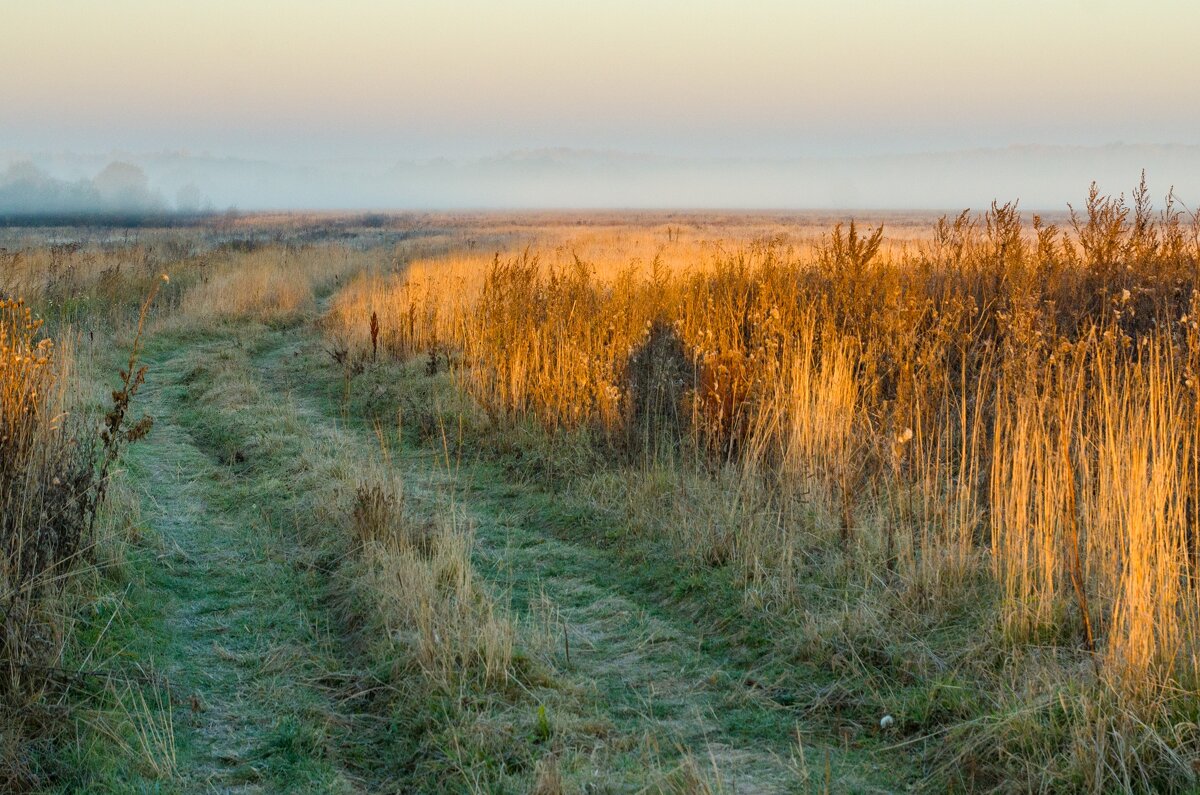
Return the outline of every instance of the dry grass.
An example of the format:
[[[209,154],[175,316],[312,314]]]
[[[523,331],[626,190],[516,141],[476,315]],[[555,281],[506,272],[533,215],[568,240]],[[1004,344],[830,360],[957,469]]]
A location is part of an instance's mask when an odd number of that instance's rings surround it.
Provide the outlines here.
[[[459,344],[465,331],[460,324],[479,302],[500,252],[505,262],[533,253],[539,269],[566,273],[584,264],[592,278],[603,280],[656,278],[711,269],[726,256],[726,247],[766,239],[794,252],[814,250],[825,228],[806,220],[803,224],[783,225],[779,219],[688,217],[668,222],[652,217],[639,224],[623,216],[607,224],[601,219],[589,219],[595,226],[556,223],[553,215],[528,218],[468,218],[468,230],[440,245],[432,256],[413,246],[387,273],[368,272],[338,293],[329,316],[331,330],[347,344],[361,348],[369,347],[369,319],[374,312],[380,321],[382,350],[402,357]],[[919,237],[911,231],[903,238],[887,245],[898,254]]]
[[[193,286],[182,298],[181,310],[186,315],[198,318],[254,318],[269,322],[292,319],[313,307],[314,301],[311,286],[303,276],[290,273],[276,261],[247,262],[243,267],[227,268]]]
[[[336,283],[347,273],[378,265],[378,256],[336,246],[308,246],[300,247],[279,245],[260,248],[251,252],[212,262],[198,269],[198,279],[182,296],[179,306],[181,317],[208,321],[225,318],[253,319],[268,323],[287,322],[313,310],[317,293]]]
[[[1154,214],[1142,189],[1128,201],[1093,194],[1061,227],[1024,219],[1008,204],[888,238],[856,227],[787,227],[777,218],[595,219],[585,227],[559,216],[443,219],[447,231],[379,248],[259,242],[240,248],[168,237],[120,246],[44,247],[0,256],[0,293],[21,290],[69,321],[80,304],[101,305],[154,278],[170,259],[170,294],[190,323],[227,316],[281,322],[309,315],[324,292],[340,286],[324,322],[337,347],[360,357],[423,357],[452,365],[454,382],[494,431],[565,448],[582,440],[591,452],[623,463],[578,479],[598,505],[623,513],[629,532],[657,540],[691,573],[728,568],[751,606],[791,629],[780,640],[859,684],[871,705],[900,695],[906,682],[961,676],[973,705],[924,719],[892,706],[903,732],[952,734],[938,760],[941,779],[974,788],[1182,790],[1196,785],[1200,628],[1200,223],[1170,208]],[[382,480],[360,491],[354,518],[361,580],[393,658],[420,672],[430,690],[447,695],[512,683],[514,630],[471,571],[470,525],[452,509],[434,523],[414,523],[394,482]],[[56,436],[56,353],[11,322],[0,377],[13,426],[0,441],[38,454],[0,459],[31,482],[46,483]],[[561,785],[549,760],[537,774],[546,792]]]
[[[150,418],[136,419],[129,413],[146,371],[138,358],[146,314],[158,291],[153,287],[134,323],[134,347],[102,418],[90,417],[84,392],[88,376],[76,373],[76,351],[82,338],[60,315],[54,340],[30,307],[20,300],[0,298],[0,717],[6,725],[0,733],[0,788],[16,791],[37,785],[46,750],[59,741],[77,704],[68,696],[87,673],[67,671],[63,666],[78,616],[73,614],[100,567],[119,565],[118,513],[106,508],[115,466],[125,445],[143,437],[150,427]],[[86,347],[82,359],[85,369],[91,364]],[[40,744],[42,757],[31,752]]]
[[[355,282],[336,299],[331,331],[362,351],[369,343],[367,318],[376,313],[387,351],[404,358],[437,348],[452,351],[458,385],[502,428],[534,420],[550,432],[584,429],[607,450],[622,450],[643,433],[646,399],[686,421],[658,424],[671,432],[685,456],[650,465],[645,486],[621,495],[631,516],[657,476],[674,492],[669,517],[703,501],[688,495],[687,460],[716,485],[713,510],[688,511],[689,521],[639,522],[671,529],[680,556],[702,565],[737,564],[755,601],[779,609],[802,604],[803,580],[817,565],[838,572],[869,614],[900,610],[933,618],[971,592],[1014,651],[1048,643],[1062,652],[1048,679],[1064,687],[1087,670],[1086,699],[1111,708],[1107,740],[1068,715],[1074,740],[1042,731],[1044,781],[1068,781],[1086,769],[1096,787],[1140,781],[1154,787],[1193,782],[1196,751],[1170,727],[1194,714],[1200,622],[1198,423],[1200,224],[1171,207],[1153,214],[1143,185],[1130,201],[1093,194],[1067,230],[1021,218],[1013,205],[995,206],[983,217],[942,218],[924,242],[889,247],[877,231],[838,227],[813,245],[771,237],[728,246],[677,239],[662,228],[642,231],[656,246],[632,246],[621,235],[565,243],[548,232],[546,245],[491,259],[478,255],[419,263],[404,274]]]
[[[471,561],[472,532],[465,519],[451,507],[427,524],[406,516],[398,483],[386,489],[376,483],[358,488],[353,522],[364,570],[363,587],[367,588],[392,652],[384,656],[404,664],[414,661],[429,686],[448,695],[460,692],[466,683],[487,686],[504,685],[510,676],[515,632],[513,624],[496,606],[490,595],[479,583]]]
[[[46,729],[47,720],[39,706],[47,689],[55,684],[53,668],[61,656],[65,635],[58,600],[65,579],[77,568],[90,542],[90,494],[94,485],[89,446],[79,427],[67,421],[71,357],[69,346],[57,346],[41,335],[41,325],[21,301],[0,300],[0,717],[8,724],[0,736],[0,785],[7,789],[28,784],[24,743]]]

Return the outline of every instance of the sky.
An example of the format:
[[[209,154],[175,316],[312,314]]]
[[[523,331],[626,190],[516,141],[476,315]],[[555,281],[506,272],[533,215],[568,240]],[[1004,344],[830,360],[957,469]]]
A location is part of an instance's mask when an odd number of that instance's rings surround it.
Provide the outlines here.
[[[1200,145],[1200,49],[1194,42],[1200,7],[1194,0],[950,2],[946,0],[844,0],[840,2],[723,0],[552,1],[216,0],[0,0],[0,153],[140,153],[172,151],[261,160],[469,160],[518,151],[558,148],[700,159],[855,158],[1002,148],[1017,145],[1092,147],[1123,143]]]

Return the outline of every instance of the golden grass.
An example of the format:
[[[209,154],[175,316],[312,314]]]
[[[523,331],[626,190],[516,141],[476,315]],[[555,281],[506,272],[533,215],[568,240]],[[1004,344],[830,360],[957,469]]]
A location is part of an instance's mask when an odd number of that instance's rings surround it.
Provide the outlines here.
[[[776,219],[718,219],[706,216],[666,222],[653,218],[646,224],[631,223],[628,217],[587,227],[555,223],[555,216],[535,216],[529,219],[481,218],[449,244],[443,242],[432,256],[411,245],[406,259],[387,273],[366,272],[338,293],[330,312],[331,329],[351,346],[365,347],[369,341],[369,317],[375,312],[381,324],[381,347],[398,356],[425,352],[433,347],[458,345],[464,332],[458,325],[479,301],[498,256],[507,261],[532,253],[539,271],[568,272],[582,264],[594,279],[605,280],[652,278],[709,270],[726,257],[726,248],[765,239],[793,252],[813,252],[826,228],[811,224],[786,226]],[[911,231],[904,239],[887,243],[888,249],[898,254],[921,237]]]
[[[996,205],[982,217],[945,218],[920,233],[907,222],[894,240],[856,227],[788,227],[778,218],[595,219],[583,227],[561,216],[458,219],[439,234],[365,252],[349,246],[264,244],[240,252],[195,247],[173,285],[185,317],[289,320],[309,314],[325,291],[337,286],[324,328],[354,356],[446,359],[458,389],[495,428],[528,434],[538,427],[552,445],[585,438],[593,452],[635,465],[589,476],[597,504],[619,504],[633,532],[654,534],[691,570],[731,566],[750,604],[775,616],[797,616],[799,644],[845,669],[844,647],[914,646],[904,639],[954,620],[969,639],[948,664],[978,677],[991,712],[960,727],[945,775],[954,780],[967,760],[1025,785],[1148,790],[1195,785],[1195,694],[1200,686],[1200,223],[1172,209],[1152,214],[1143,189],[1129,202],[1092,193],[1085,209],[1061,228]],[[365,576],[392,643],[443,693],[461,689],[465,676],[503,683],[512,664],[512,627],[470,572],[470,528],[452,513],[435,526],[413,526],[382,490],[357,527]],[[49,301],[93,296],[158,269],[157,255],[135,248],[31,253],[0,276]],[[903,664],[939,677],[946,661],[931,652]],[[878,693],[900,685],[871,678]]]
[[[6,469],[22,467],[33,453],[37,431],[51,422],[55,407],[53,400],[55,383],[59,380],[53,365],[53,341],[37,338],[41,324],[33,318],[31,310],[20,301],[2,300],[0,304],[0,440],[4,445]]]
[[[45,718],[35,707],[54,678],[46,672],[59,658],[64,640],[63,620],[56,602],[63,581],[79,561],[79,555],[88,542],[87,492],[91,484],[90,451],[81,447],[65,423],[71,359],[69,346],[56,346],[41,334],[41,325],[21,301],[0,299],[0,719],[6,727],[0,734],[0,789],[19,788],[28,784],[32,774],[26,769],[23,743],[44,730]]]
[[[186,316],[207,318],[257,318],[267,322],[291,319],[313,308],[314,302],[311,286],[302,274],[294,274],[270,260],[263,262],[250,262],[241,267],[228,269],[207,278],[191,288],[183,297],[181,309]]]
[[[415,661],[428,685],[450,696],[460,690],[463,682],[473,680],[486,685],[504,685],[510,674],[516,628],[479,582],[470,558],[474,535],[466,518],[450,507],[429,524],[420,523],[405,514],[400,486],[384,487],[376,483],[359,487],[352,521],[364,570],[362,585],[370,594],[392,653],[387,657],[400,661]]]
[[[268,246],[245,254],[209,264],[200,269],[198,279],[183,294],[179,307],[181,316],[192,319],[251,318],[270,323],[293,320],[315,308],[316,294],[339,280],[345,273],[378,264],[378,256],[341,247],[319,246]]]
[[[942,218],[925,240],[890,247],[878,232],[838,227],[814,243],[769,237],[719,244],[658,228],[571,237],[552,229],[541,244],[489,258],[482,253],[423,261],[388,277],[365,276],[335,297],[330,332],[362,352],[370,315],[376,314],[386,351],[404,358],[437,348],[454,351],[457,382],[496,424],[513,425],[532,419],[549,431],[587,429],[602,446],[627,447],[652,391],[659,407],[687,419],[676,427],[679,441],[729,481],[723,504],[671,532],[682,557],[740,565],[759,600],[766,582],[772,604],[799,598],[795,577],[815,538],[895,593],[915,595],[930,610],[965,583],[989,577],[999,591],[994,618],[1014,647],[1049,642],[1084,654],[1122,710],[1151,721],[1185,705],[1200,683],[1196,649],[1200,648],[1200,482],[1197,478],[1200,264],[1196,221],[1169,207],[1153,215],[1143,185],[1130,203],[1095,192],[1066,232],[1037,218],[1029,226],[1012,205],[994,206],[983,218]],[[654,490],[630,486],[629,500]]]
[[[90,414],[85,388],[103,390],[102,381],[88,370],[94,333],[80,335],[69,321],[77,317],[76,307],[65,306],[43,291],[40,306],[59,310],[54,335],[22,300],[0,298],[0,724],[0,790],[19,791],[45,783],[45,771],[33,769],[35,759],[43,759],[47,748],[56,748],[71,721],[91,722],[87,708],[73,700],[80,680],[88,678],[86,658],[76,674],[63,668],[80,616],[81,602],[92,596],[87,585],[96,586],[100,569],[122,563],[123,520],[131,513],[129,494],[115,509],[108,499],[123,446],[143,437],[151,425],[149,417],[136,420],[128,413],[146,372],[138,357],[145,317],[157,294],[157,280],[136,319],[133,350],[115,388],[101,401],[108,406],[103,418]],[[168,735],[157,723],[139,723],[134,728],[146,756],[167,747]],[[126,694],[111,693],[134,721],[150,713],[146,702],[125,704]],[[81,363],[84,376],[74,369]]]

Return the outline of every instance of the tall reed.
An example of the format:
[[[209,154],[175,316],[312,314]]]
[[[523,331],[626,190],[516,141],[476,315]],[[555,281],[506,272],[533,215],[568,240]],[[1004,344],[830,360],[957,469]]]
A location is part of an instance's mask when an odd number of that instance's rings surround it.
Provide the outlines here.
[[[862,590],[880,600],[911,598],[933,613],[964,589],[981,596],[1012,649],[1048,644],[1086,661],[1099,686],[1145,722],[1193,710],[1200,642],[1199,389],[1200,223],[1170,200],[1155,214],[1143,183],[1129,202],[1091,190],[1082,213],[1072,211],[1066,231],[1035,216],[1028,224],[1013,204],[996,204],[981,217],[942,218],[922,244],[889,248],[880,230],[838,225],[814,246],[794,246],[778,236],[709,248],[691,264],[567,258],[532,249],[475,261],[471,273],[426,269],[354,286],[340,297],[332,329],[345,332],[391,300],[383,327],[405,320],[390,352],[406,358],[433,344],[456,352],[455,383],[499,426],[532,421],[551,433],[582,428],[610,449],[629,444],[631,423],[645,421],[643,372],[669,373],[677,387],[656,392],[660,410],[687,421],[660,424],[723,484],[731,465],[743,474],[728,498],[749,521],[731,537],[708,522],[671,530],[684,558],[740,565],[792,606],[804,597],[794,580],[815,549],[872,584]]]

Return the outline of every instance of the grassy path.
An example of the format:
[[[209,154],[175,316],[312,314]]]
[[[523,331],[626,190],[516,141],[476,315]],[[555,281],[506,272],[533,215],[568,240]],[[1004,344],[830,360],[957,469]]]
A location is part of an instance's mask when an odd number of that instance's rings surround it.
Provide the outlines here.
[[[148,519],[163,547],[149,571],[145,603],[155,614],[145,619],[137,653],[171,683],[176,761],[175,785],[182,791],[256,792],[298,787],[331,793],[357,789],[341,767],[336,752],[355,727],[338,709],[332,690],[319,684],[328,673],[338,669],[321,600],[329,588],[320,569],[260,504],[262,477],[222,461],[196,437],[197,416],[185,405],[187,370],[210,352],[157,346],[150,358],[152,376],[143,393],[146,409],[157,421],[147,442],[132,449],[129,465],[144,494]]]
[[[149,440],[131,451],[129,470],[144,494],[146,518],[159,540],[155,553],[138,566],[145,574],[120,653],[142,661],[169,680],[173,699],[173,769],[148,789],[189,792],[408,792],[414,748],[432,752],[413,737],[396,736],[398,724],[354,694],[382,688],[376,677],[337,623],[341,588],[329,547],[310,539],[346,531],[322,517],[310,483],[341,478],[338,488],[353,487],[358,473],[338,470],[339,462],[368,459],[378,444],[364,420],[343,417],[335,397],[339,387],[314,333],[302,327],[279,330],[232,326],[217,334],[167,333],[152,346],[144,406],[157,420]],[[548,719],[565,740],[552,746],[566,779],[595,792],[676,791],[819,792],[827,776],[838,791],[885,792],[887,779],[866,750],[844,747],[805,726],[803,711],[755,681],[757,661],[701,603],[680,596],[670,562],[635,561],[609,543],[619,528],[579,503],[512,476],[492,461],[464,459],[448,469],[435,447],[408,443],[392,458],[416,511],[433,514],[450,494],[475,527],[474,566],[523,627],[553,622],[548,658],[557,691]],[[445,780],[447,790],[480,789],[468,780]],[[503,762],[483,758],[481,770]]]
[[[848,749],[807,730],[799,707],[756,681],[756,656],[732,653],[746,635],[747,626],[717,628],[695,602],[676,599],[678,573],[668,561],[634,563],[609,541],[620,536],[610,519],[477,457],[447,462],[443,448],[407,444],[397,462],[410,493],[431,503],[450,492],[474,520],[476,567],[516,613],[535,620],[549,613],[561,623],[563,643],[555,662],[561,681],[587,701],[587,710],[639,749],[615,757],[605,774],[634,786],[651,762],[645,750],[653,746],[656,764],[678,765],[689,758],[714,787],[725,792],[782,792],[819,791],[826,776],[838,782],[837,791],[887,791],[888,773],[875,763],[868,751]],[[301,407],[307,422],[336,422],[341,415],[329,383],[321,387],[322,358],[318,342],[300,336],[286,349],[258,358],[257,368],[265,380]],[[397,368],[388,377],[421,379]],[[361,428],[362,445],[374,444],[371,433]],[[421,384],[408,384],[420,395]]]

